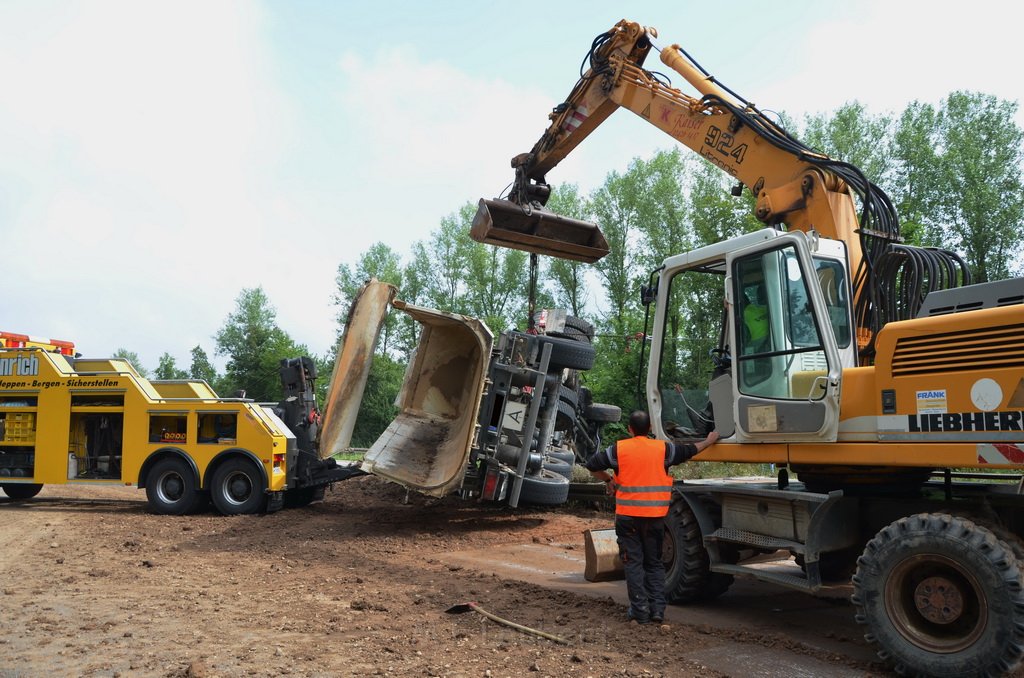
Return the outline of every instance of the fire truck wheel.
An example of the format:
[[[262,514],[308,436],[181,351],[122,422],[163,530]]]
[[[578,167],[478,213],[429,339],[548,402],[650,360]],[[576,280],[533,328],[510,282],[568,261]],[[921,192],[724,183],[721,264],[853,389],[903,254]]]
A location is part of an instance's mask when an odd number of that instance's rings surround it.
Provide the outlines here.
[[[146,490],[149,507],[154,513],[168,515],[184,515],[191,512],[198,506],[200,499],[195,476],[190,467],[181,459],[170,457],[158,461],[149,473],[146,484]]]
[[[1000,675],[1014,671],[1024,655],[1024,589],[1021,585],[1022,573],[1010,546],[989,531],[968,519],[944,514],[921,514],[901,518],[879,531],[867,545],[853,577],[856,620],[868,628],[865,638],[878,647],[878,656],[892,664],[898,673],[941,676]]]
[[[264,481],[262,472],[251,462],[242,458],[236,457],[226,461],[217,468],[213,475],[210,488],[211,498],[218,511],[225,515],[249,514],[259,512],[265,505]]]
[[[24,484],[6,483],[0,485],[0,487],[9,498],[13,500],[26,500],[36,496],[42,490],[43,484]]]

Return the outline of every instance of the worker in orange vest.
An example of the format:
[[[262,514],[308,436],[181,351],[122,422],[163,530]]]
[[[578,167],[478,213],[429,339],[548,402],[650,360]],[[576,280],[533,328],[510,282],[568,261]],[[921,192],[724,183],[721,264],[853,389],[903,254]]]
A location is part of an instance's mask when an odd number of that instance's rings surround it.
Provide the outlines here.
[[[603,451],[598,451],[587,461],[586,468],[597,478],[606,482],[616,498],[616,514],[615,527],[620,557],[624,564],[629,601],[628,618],[642,624],[663,622],[666,603],[664,588],[665,573],[662,558],[664,519],[670,507],[673,479],[668,473],[669,467],[686,461],[716,442],[720,437],[714,430],[702,441],[695,444],[660,441],[649,437],[650,419],[646,412],[637,410],[630,415],[628,427],[631,438],[618,441]]]

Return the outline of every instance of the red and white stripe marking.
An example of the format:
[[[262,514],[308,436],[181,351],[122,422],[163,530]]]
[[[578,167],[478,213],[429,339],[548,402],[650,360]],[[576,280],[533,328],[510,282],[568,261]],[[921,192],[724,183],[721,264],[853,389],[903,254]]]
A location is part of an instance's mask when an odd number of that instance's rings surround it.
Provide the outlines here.
[[[581,106],[573,111],[572,115],[567,119],[564,125],[564,129],[569,132],[573,132],[585,121],[589,114],[588,108]]]
[[[1024,464],[1024,444],[1008,443],[977,444],[978,460],[978,464]]]

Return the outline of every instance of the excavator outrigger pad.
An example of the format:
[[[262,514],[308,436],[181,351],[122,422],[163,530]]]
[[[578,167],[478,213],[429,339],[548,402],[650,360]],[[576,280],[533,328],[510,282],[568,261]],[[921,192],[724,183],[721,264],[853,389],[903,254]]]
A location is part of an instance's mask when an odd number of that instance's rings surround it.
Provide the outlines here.
[[[597,224],[562,216],[535,206],[523,206],[510,201],[481,199],[477,213],[473,221],[470,235],[475,241],[560,258],[592,263],[604,257],[609,251],[608,243]]]

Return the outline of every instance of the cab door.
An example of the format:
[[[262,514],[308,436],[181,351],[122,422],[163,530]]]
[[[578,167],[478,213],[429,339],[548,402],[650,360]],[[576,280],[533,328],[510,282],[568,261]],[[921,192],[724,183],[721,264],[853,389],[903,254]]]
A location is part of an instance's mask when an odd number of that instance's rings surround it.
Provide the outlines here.
[[[842,365],[828,311],[809,251],[807,238],[802,232],[794,232],[727,254],[726,300],[729,305],[732,358],[733,411],[737,442],[835,441],[837,436]]]

